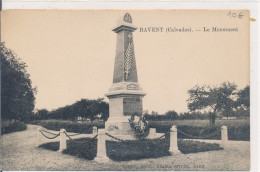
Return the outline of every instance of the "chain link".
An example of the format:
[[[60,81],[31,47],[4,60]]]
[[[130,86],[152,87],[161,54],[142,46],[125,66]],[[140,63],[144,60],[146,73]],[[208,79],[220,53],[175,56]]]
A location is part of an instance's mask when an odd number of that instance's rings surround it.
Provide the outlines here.
[[[81,133],[77,133],[75,134],[70,134],[72,135],[66,134],[71,137],[74,136],[81,135]]]
[[[120,142],[125,142],[125,140],[123,140],[117,137],[113,136],[108,133],[104,133],[111,138]],[[146,140],[157,140],[161,139],[166,136],[166,133],[168,133],[167,131],[165,134],[161,136],[157,138],[149,139],[143,139]]]
[[[122,142],[123,142],[125,141],[121,139],[111,135],[109,133],[105,133],[106,135],[115,140]]]
[[[150,140],[158,140],[164,138],[162,137],[166,137],[166,134],[163,135],[157,138],[147,139]]]
[[[53,137],[49,137],[45,135],[42,131],[43,130],[39,130],[41,134],[45,137],[49,139],[54,139],[59,136],[60,136],[60,133],[59,133]]]
[[[67,137],[71,140],[73,139],[66,133],[68,132],[64,132]]]
[[[98,135],[95,136],[89,140],[85,141],[76,140],[78,141],[75,142],[80,143],[87,143],[91,142],[95,139],[96,139]]]
[[[68,135],[66,131],[65,134],[70,140],[74,140],[70,137],[72,136],[76,136],[81,134],[69,135]],[[97,138],[98,135],[96,135],[92,138],[91,139],[91,140],[85,142],[84,140],[84,143],[87,143],[94,140],[96,138]]]
[[[43,129],[39,129],[42,131],[48,133],[52,135],[58,135],[56,134]]]

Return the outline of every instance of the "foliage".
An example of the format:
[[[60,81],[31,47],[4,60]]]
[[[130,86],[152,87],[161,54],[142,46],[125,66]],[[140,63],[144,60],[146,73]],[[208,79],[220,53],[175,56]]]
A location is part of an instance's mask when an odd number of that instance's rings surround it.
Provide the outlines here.
[[[250,87],[249,85],[247,86],[243,89],[238,92],[238,98],[236,104],[236,105],[242,109],[247,110],[249,111],[250,109]]]
[[[204,113],[198,112],[193,111],[195,112],[190,112],[180,113],[180,115],[178,119],[183,120],[191,119],[196,120],[201,120],[208,119],[209,113],[205,112]]]
[[[182,140],[179,140],[178,143],[178,147],[180,151],[184,154],[193,153],[203,152],[215,150],[223,150],[223,148],[218,145],[220,144],[211,144],[203,142],[196,141],[184,140],[186,141]]]
[[[63,151],[64,154],[68,154],[74,156],[76,156],[80,158],[84,158],[89,160],[93,160],[96,156],[97,152],[97,139],[90,140],[92,139],[90,138],[82,138],[84,139],[70,140],[67,143],[67,145],[68,149],[64,150]]]
[[[164,114],[160,115],[156,112],[152,111],[151,115],[150,113],[149,115],[147,111],[144,115],[145,119],[150,120],[174,120],[179,119],[179,117],[178,113],[173,110],[171,110],[169,111]]]
[[[169,139],[161,139],[159,140],[153,140],[131,141],[118,142],[110,141],[106,141],[107,156],[111,159],[115,161],[123,161],[136,160],[150,158],[156,158],[166,156],[170,156],[169,150]],[[63,153],[89,160],[93,160],[97,153],[97,140],[90,141],[90,138],[86,138],[82,139],[69,140],[67,143],[67,149],[63,151]],[[185,154],[217,150],[222,150],[222,148],[217,144],[204,143],[195,141],[178,140],[178,146],[180,151]],[[57,151],[59,148],[59,142],[52,142],[50,143],[46,143],[40,146],[41,147],[50,150]]]
[[[1,81],[2,85],[1,86],[1,110],[2,114],[1,116],[2,120],[4,119],[9,120],[13,119],[26,121],[30,119],[33,114],[32,110],[33,112],[35,101],[35,97],[36,89],[32,87],[30,76],[25,68],[27,67],[25,63],[21,61],[13,51],[5,47],[5,43],[1,43]]]
[[[165,117],[166,115],[166,119],[175,120],[173,119],[178,119],[179,117],[178,113],[173,110],[166,112]]]
[[[89,119],[92,121],[96,119],[107,120],[109,115],[109,106],[107,102],[105,102],[103,98],[99,98],[97,99],[81,99],[81,100],[74,103],[75,104],[65,106],[49,112],[45,109],[39,110],[38,111],[35,116],[36,119],[49,119],[70,120],[77,120],[78,117],[82,117],[81,118],[83,122],[83,119]]]
[[[23,131],[27,129],[27,125],[25,123],[21,122],[13,122],[9,123],[9,121],[7,125],[3,124],[3,123],[2,121],[1,128],[1,134],[6,134],[19,131]]]
[[[146,138],[149,134],[149,129],[147,121],[146,121],[144,116],[142,114],[134,113],[129,120],[130,127],[131,127],[134,132],[136,138],[141,139],[142,139]]]
[[[240,125],[242,126],[237,127],[239,126],[234,126],[228,127],[228,134],[229,140],[237,140],[250,141],[250,126],[248,125]]]
[[[63,128],[64,129],[68,132],[83,133],[87,134],[91,134],[93,132],[91,128],[95,126],[99,128],[104,128],[104,122],[98,121],[93,122],[91,123],[87,122],[79,123],[80,122],[67,121],[61,120],[63,121],[57,120],[34,120],[36,121],[32,121],[31,124],[39,125],[47,129],[54,130],[58,131]]]
[[[123,161],[136,160],[148,158],[156,158],[166,156],[170,156],[170,154],[168,150],[169,148],[169,140],[163,139],[159,139],[161,140],[142,140],[136,141],[132,140],[121,142],[107,141],[107,156],[111,159],[117,161]]]
[[[238,87],[233,83],[225,82],[218,86],[212,86],[214,87],[208,86],[196,86],[189,90],[188,89],[189,99],[187,100],[188,104],[188,109],[191,111],[199,110],[209,108],[213,110],[210,120],[210,124],[214,125],[215,123],[216,116],[217,112],[222,110],[226,115],[230,113],[235,106],[235,102],[234,97],[236,91],[236,87]]]
[[[48,117],[49,111],[46,109],[39,109],[41,110],[37,110],[37,112],[35,114],[34,118],[37,120],[44,120],[48,119]]]

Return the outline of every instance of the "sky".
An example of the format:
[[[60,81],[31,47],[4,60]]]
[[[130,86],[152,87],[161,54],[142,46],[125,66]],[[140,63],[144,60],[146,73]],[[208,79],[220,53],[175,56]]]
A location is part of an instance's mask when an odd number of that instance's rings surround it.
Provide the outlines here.
[[[112,84],[117,35],[111,30],[117,25],[117,21],[128,11],[132,17],[133,24],[139,28],[133,33],[138,76],[139,82],[147,94],[143,100],[143,109],[163,113],[169,110],[180,112],[188,111],[186,101],[188,97],[187,91],[196,85],[218,85],[223,82],[228,81],[236,83],[239,90],[249,84],[249,11],[232,11],[237,14],[243,12],[243,18],[232,18],[227,15],[228,11],[220,10],[142,10],[69,10],[8,10],[1,13],[1,41],[5,42],[7,47],[13,50],[27,65],[27,70],[31,77],[33,86],[37,87],[36,102],[36,109],[44,108],[51,110],[73,103],[83,98],[94,99],[103,96],[107,102],[109,100],[104,96]],[[212,29],[212,27],[227,28],[238,28],[238,32],[203,32],[204,27]],[[165,32],[168,27],[175,28],[190,28],[195,32]],[[141,32],[140,28],[147,28],[149,27],[164,27],[163,32]]]

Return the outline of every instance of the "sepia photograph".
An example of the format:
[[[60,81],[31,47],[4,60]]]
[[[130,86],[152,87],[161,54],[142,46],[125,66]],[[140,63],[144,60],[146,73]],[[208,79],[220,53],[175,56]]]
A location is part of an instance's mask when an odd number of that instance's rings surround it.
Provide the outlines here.
[[[197,10],[193,9],[187,10],[100,10],[1,10],[1,167],[3,171],[151,171],[250,171],[250,14],[249,10]]]

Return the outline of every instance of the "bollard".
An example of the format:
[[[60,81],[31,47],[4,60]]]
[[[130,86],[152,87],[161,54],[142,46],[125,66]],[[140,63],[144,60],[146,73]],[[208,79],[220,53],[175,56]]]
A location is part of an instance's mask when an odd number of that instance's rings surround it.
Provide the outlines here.
[[[170,130],[170,146],[169,151],[172,155],[181,154],[181,153],[178,148],[177,132],[177,128],[174,124]]]
[[[155,138],[156,134],[156,128],[150,128],[149,135],[151,138]]]
[[[43,137],[40,131],[41,129],[42,128],[37,128],[37,146],[40,146],[43,142]]]
[[[96,126],[93,126],[93,135],[95,135],[99,132],[98,131]]]
[[[156,134],[156,128],[150,128],[150,134],[154,134],[152,135]]]
[[[109,162],[109,158],[107,157],[106,150],[106,140],[105,129],[99,129],[98,133],[97,148],[97,158],[96,156],[94,160],[99,163],[107,163]]]
[[[59,152],[61,152],[66,149],[67,149],[67,145],[66,138],[67,140],[66,135],[65,133],[67,131],[65,129],[61,129],[60,132],[60,143]]]
[[[221,129],[221,145],[223,146],[227,146],[228,140],[228,131],[227,126],[222,126]]]

